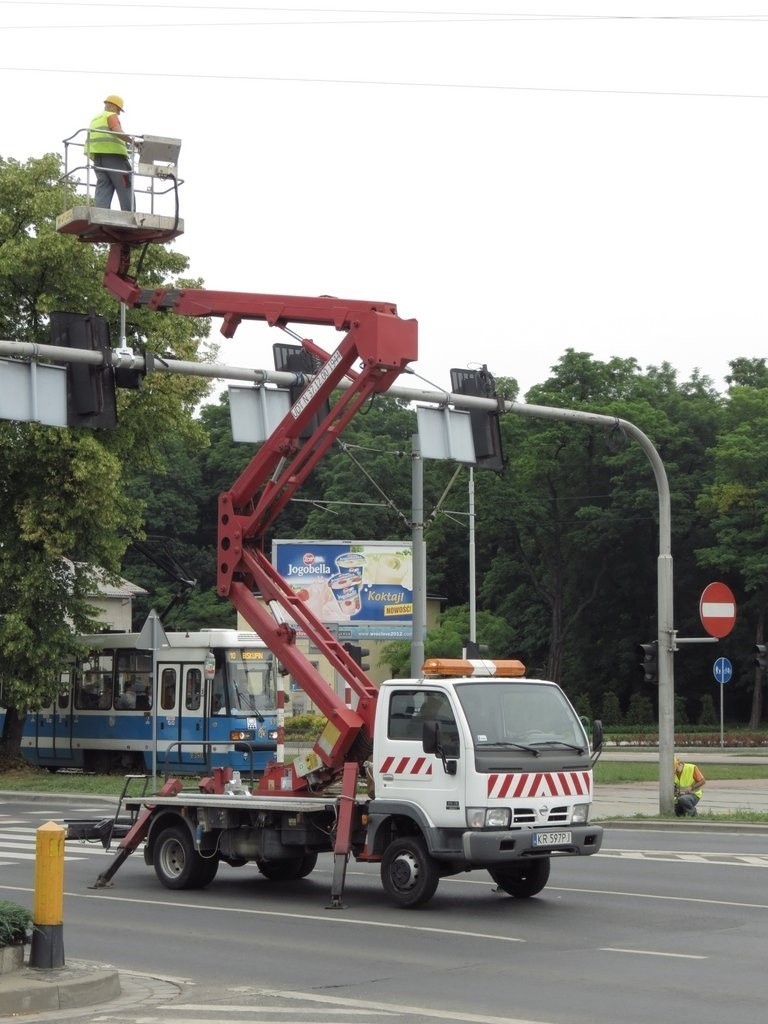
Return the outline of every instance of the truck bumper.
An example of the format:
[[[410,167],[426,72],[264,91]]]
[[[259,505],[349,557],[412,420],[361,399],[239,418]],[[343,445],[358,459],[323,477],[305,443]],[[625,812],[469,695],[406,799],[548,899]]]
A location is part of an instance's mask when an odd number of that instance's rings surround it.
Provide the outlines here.
[[[491,865],[510,862],[523,857],[558,855],[591,855],[599,852],[603,837],[603,827],[593,825],[570,827],[559,829],[534,829],[503,831],[465,831],[462,836],[462,847],[465,859],[475,866]]]

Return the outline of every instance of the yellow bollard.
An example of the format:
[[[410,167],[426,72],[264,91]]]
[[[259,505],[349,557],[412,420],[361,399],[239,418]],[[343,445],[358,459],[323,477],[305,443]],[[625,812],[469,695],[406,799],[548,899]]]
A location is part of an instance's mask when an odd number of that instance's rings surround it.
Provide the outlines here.
[[[63,931],[63,896],[65,827],[50,821],[36,830],[35,888],[33,915],[33,929],[29,965],[38,968],[56,968],[64,966]]]

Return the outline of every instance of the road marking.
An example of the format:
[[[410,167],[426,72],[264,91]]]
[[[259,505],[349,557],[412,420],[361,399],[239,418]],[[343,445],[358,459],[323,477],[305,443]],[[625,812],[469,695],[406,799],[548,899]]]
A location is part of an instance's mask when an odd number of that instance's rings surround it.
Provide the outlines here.
[[[599,951],[637,955],[687,959],[694,960],[705,960],[709,957],[701,955],[694,955],[652,950],[646,950],[616,947],[599,947]]]
[[[730,900],[697,898],[680,896],[613,890],[599,890],[573,887],[555,886],[548,885],[545,891],[577,892],[584,895],[605,896],[617,896],[660,901],[681,902],[697,905],[726,906],[747,909],[755,909],[764,910],[768,909],[768,903],[748,903]]]
[[[645,851],[622,850],[608,851],[601,851],[600,856],[614,859],[633,860],[652,862],[665,862],[694,863],[711,865],[726,866],[768,867],[768,855],[752,854],[738,854],[707,852]]]
[[[339,1012],[339,1008],[349,1008],[349,1011],[384,1014],[388,1016],[398,1014],[418,1015],[443,1020],[466,1021],[472,1024],[548,1024],[541,1019],[535,1022],[528,1019],[506,1016],[502,1017],[468,1012],[453,1012],[448,1010],[378,1002],[337,996],[330,996],[314,993],[254,988],[245,990],[255,999],[265,997],[322,1004],[332,1008],[326,1012]],[[242,1007],[226,1007],[226,1011],[243,1009],[247,1012],[255,1012],[253,1005]],[[274,1012],[275,1008],[265,1007],[262,1012]],[[219,1024],[222,1015],[219,1015],[211,1024]],[[307,1008],[293,1007],[293,1012],[296,1013]],[[184,1010],[193,1008],[187,1005],[177,1007]],[[203,1010],[210,1008],[209,1004],[198,1008]],[[314,1005],[313,1013],[322,1012]],[[163,1009],[172,1009],[174,1004],[170,1004]],[[163,1018],[163,1024],[167,1024],[167,1018]],[[264,1020],[259,1024],[267,1024]],[[136,1024],[143,1024],[137,1020]],[[197,1024],[206,1024],[198,1021]]]

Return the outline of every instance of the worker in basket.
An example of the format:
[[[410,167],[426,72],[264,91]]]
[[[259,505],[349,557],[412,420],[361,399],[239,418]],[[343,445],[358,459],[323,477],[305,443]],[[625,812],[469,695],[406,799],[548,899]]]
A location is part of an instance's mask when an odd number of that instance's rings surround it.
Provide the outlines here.
[[[675,755],[674,760],[674,783],[675,803],[674,807],[676,816],[697,816],[696,808],[701,798],[702,790],[706,780],[698,766],[692,763],[687,763]]]
[[[133,211],[132,169],[128,156],[129,136],[123,133],[119,115],[123,112],[123,98],[117,95],[109,95],[104,101],[104,110],[94,117],[89,126],[85,151],[93,162],[96,178],[94,205],[98,207],[109,209],[114,195],[116,194],[122,211]]]

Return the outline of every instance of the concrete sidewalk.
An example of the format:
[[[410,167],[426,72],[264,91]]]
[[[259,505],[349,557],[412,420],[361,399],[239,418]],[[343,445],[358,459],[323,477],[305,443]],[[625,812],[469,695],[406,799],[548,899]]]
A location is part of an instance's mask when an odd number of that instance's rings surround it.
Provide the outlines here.
[[[713,780],[706,783],[698,810],[700,815],[726,815],[741,812],[763,815],[768,829],[768,780],[739,780],[721,781]],[[659,783],[632,783],[596,787],[591,819],[598,820],[646,817],[659,817]],[[697,764],[705,764],[702,758],[697,757]]]

